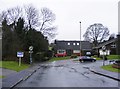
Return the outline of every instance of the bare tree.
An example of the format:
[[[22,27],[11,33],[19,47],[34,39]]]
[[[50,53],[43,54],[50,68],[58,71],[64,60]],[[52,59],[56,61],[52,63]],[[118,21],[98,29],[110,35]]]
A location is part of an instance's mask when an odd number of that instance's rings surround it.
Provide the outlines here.
[[[22,9],[19,7],[14,7],[16,8],[11,8],[6,11],[3,11],[0,16],[1,23],[5,18],[7,20],[8,24],[10,24],[14,22],[18,22],[17,21],[22,15]]]
[[[25,16],[26,20],[26,21],[28,25],[29,29],[37,27],[39,23],[39,17],[38,10],[36,8],[31,5],[27,6],[25,8],[26,18]]]
[[[98,43],[103,41],[104,40],[109,36],[109,32],[108,28],[103,26],[103,25],[99,23],[95,23],[95,24],[89,26],[86,31],[84,35],[82,36],[86,39],[85,40],[92,42],[93,42],[94,46],[97,46]]]
[[[112,33],[109,37],[108,41],[109,40],[117,38],[116,37],[115,33]]]
[[[12,29],[10,30],[14,30],[16,24],[19,18],[22,17],[22,8],[18,7],[13,7],[15,8],[11,8],[5,11],[1,11],[3,12],[0,14],[0,26],[5,19],[7,23]]]
[[[52,11],[47,8],[42,8],[40,14],[39,13],[37,9],[31,5],[27,5],[29,6],[25,6],[24,11],[23,9],[19,7],[11,8],[6,11],[3,11],[0,15],[0,22],[1,22],[5,19],[7,20],[7,24],[13,26],[13,28],[20,17],[24,18],[26,24],[26,28],[27,27],[29,28],[26,30],[33,29],[39,29],[41,33],[45,36],[47,36],[49,38],[54,38],[56,34],[56,26],[53,26],[53,21],[55,21],[55,15]]]
[[[14,8],[8,9],[7,12],[7,19],[9,24],[14,23],[16,23],[19,18],[22,17],[22,8],[18,7],[16,7]]]
[[[7,12],[6,11],[2,11],[0,14],[0,26],[2,26],[2,23],[5,19],[6,21],[7,16]]]
[[[41,18],[40,16],[41,20],[40,18],[41,25],[40,26],[40,31],[44,34],[42,35],[48,36],[49,39],[49,37],[53,38],[56,34],[56,27],[51,25],[53,24],[52,23],[55,19],[55,15],[52,11],[47,8],[42,8],[41,11],[41,16],[40,14]]]

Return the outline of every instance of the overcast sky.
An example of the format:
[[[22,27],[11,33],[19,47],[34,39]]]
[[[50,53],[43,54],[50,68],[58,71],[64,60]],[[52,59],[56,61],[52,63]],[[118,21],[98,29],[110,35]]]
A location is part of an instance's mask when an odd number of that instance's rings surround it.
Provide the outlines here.
[[[110,33],[114,33],[117,34],[118,32],[118,1],[120,0],[0,0],[0,11],[2,11],[12,7],[21,6],[32,4],[32,5],[40,10],[40,8],[45,7],[46,7],[53,11],[52,12],[56,14],[56,20],[53,24],[57,26],[57,34],[55,39],[62,40],[79,40],[80,38],[80,24],[79,22],[81,21],[82,36],[84,34],[87,28],[91,25],[95,23],[101,23],[105,26],[110,30]],[[82,38],[83,40],[83,37]]]

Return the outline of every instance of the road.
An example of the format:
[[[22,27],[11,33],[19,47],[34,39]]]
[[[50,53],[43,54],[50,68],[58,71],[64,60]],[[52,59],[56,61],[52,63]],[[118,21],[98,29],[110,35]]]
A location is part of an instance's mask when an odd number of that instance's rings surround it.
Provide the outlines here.
[[[39,70],[34,73],[31,77],[26,80],[22,81],[21,83],[16,86],[17,87],[118,87],[118,81],[116,81],[112,79],[102,76],[95,74],[89,70],[89,67],[94,67],[100,65],[102,65],[102,61],[93,62],[81,63],[77,61],[69,60],[64,60],[60,61],[56,61],[51,63],[44,63],[39,66],[41,66]]]

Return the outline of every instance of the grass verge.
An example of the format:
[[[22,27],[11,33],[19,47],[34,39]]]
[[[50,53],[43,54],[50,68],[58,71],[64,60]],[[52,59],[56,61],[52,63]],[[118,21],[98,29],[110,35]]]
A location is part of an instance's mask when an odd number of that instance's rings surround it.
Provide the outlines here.
[[[108,60],[115,59],[120,59],[120,55],[108,55],[107,58]],[[95,56],[91,56],[94,58],[96,58],[96,60],[102,60],[102,58]]]
[[[110,59],[120,59],[120,55],[108,55],[107,58]]]
[[[58,61],[59,60],[63,60],[70,59],[70,56],[66,56],[68,57],[54,57],[49,60],[49,62]]]
[[[112,66],[113,64],[109,65],[106,65],[101,67],[102,69],[107,70],[113,72],[115,72],[120,73],[120,69],[114,68]]]
[[[0,76],[0,78],[4,78],[6,76]]]
[[[92,58],[96,58],[96,60],[100,60],[103,59],[96,56],[92,56]]]
[[[22,62],[21,66],[18,66],[18,62],[12,61],[0,61],[0,67],[12,70],[19,72],[20,71],[28,68],[30,65],[26,64],[23,64]]]

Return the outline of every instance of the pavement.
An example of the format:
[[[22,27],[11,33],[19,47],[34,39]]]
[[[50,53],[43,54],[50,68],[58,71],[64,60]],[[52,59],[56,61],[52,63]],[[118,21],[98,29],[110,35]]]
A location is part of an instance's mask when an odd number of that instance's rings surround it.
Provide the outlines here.
[[[120,81],[120,73],[113,72],[105,70],[99,67],[103,66],[104,65],[99,65],[98,63],[98,66],[92,67],[90,67],[90,71],[96,73],[94,74],[98,74],[109,78],[119,81]],[[106,62],[105,60],[105,65],[113,64],[114,62],[114,60],[111,64],[108,59]],[[101,61],[102,61],[102,60],[101,59]]]
[[[32,64],[29,68],[16,73],[9,74],[9,75],[2,79],[2,89],[6,88],[7,86],[7,89],[10,88],[10,89],[14,87],[16,85],[22,81],[27,79],[28,78],[33,74],[40,68],[39,64]],[[6,72],[5,71],[5,73],[6,73]],[[4,75],[4,74],[3,73],[3,75]]]
[[[94,67],[96,68],[90,68],[90,71],[96,73],[94,74],[98,74],[109,78],[119,81],[120,81],[120,73],[111,72],[106,70],[104,70],[99,67]]]
[[[28,78],[33,74],[39,69],[40,69],[40,64],[33,64],[31,67],[25,70],[15,73],[11,74],[13,75],[8,75],[8,76],[2,79],[2,89],[4,89],[6,86],[8,88],[9,86],[9,89],[11,89],[15,86],[22,81],[27,79]],[[102,69],[98,66],[99,67],[93,67],[89,68],[90,71],[96,73],[94,74],[98,74],[109,78],[113,79],[117,81],[120,81],[120,73],[118,73],[107,71]]]
[[[0,68],[2,72],[0,75],[4,76],[8,76],[16,73],[18,72],[11,70],[4,68]]]

